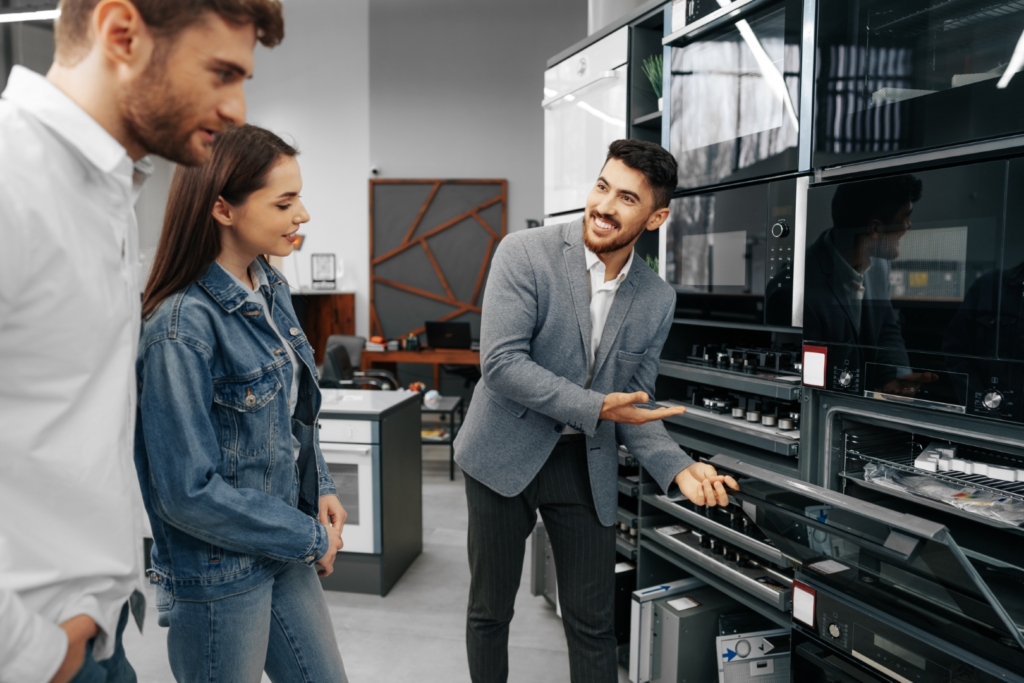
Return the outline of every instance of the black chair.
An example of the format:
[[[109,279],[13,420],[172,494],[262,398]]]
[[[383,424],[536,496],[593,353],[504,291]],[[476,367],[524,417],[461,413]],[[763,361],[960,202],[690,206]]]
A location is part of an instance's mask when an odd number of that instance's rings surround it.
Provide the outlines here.
[[[330,335],[327,340],[324,360],[319,381],[320,388],[348,389],[370,387],[387,390],[397,389],[400,385],[392,373],[382,370],[360,371],[361,354],[365,344],[365,338],[346,335]]]

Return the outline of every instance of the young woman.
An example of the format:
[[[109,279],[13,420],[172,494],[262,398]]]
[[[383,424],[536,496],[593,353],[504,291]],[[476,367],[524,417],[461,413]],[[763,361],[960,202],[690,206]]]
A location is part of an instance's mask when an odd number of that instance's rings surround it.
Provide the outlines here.
[[[297,323],[287,284],[262,256],[291,254],[299,226],[310,219],[299,197],[302,185],[296,150],[271,132],[247,124],[216,137],[211,163],[197,168],[178,168],[174,176],[161,239],[143,301],[144,320],[138,360],[139,410],[135,460],[154,537],[150,582],[155,585],[161,625],[169,627],[168,648],[172,671],[178,683],[259,682],[264,669],[275,683],[347,681],[318,576],[330,575],[346,517],[318,445],[315,427],[320,403],[311,348]]]

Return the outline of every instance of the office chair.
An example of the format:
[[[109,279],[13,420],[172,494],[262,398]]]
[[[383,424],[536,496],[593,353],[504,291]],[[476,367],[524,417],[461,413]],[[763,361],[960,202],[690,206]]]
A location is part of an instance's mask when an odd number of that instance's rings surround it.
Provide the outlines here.
[[[368,387],[390,390],[398,388],[398,382],[392,373],[382,370],[360,371],[361,355],[365,342],[365,338],[346,335],[330,335],[326,343],[325,358],[318,383],[321,388],[348,389]]]

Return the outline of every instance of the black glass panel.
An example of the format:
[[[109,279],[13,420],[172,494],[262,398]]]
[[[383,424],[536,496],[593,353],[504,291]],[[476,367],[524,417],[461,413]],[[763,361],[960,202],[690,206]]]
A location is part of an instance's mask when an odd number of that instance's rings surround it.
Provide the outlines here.
[[[932,352],[941,357],[995,357],[998,338],[996,331],[999,297],[992,281],[999,278],[1002,260],[1004,193],[1007,165],[999,161],[815,188],[809,190],[804,309],[804,339],[835,345],[850,345],[850,365],[861,369],[866,361],[911,371],[908,351]],[[964,371],[947,364],[949,370]]]
[[[823,5],[818,17],[816,107],[813,164],[821,166],[1024,132],[1024,77],[1017,73],[1024,64],[1024,44],[1018,44],[1024,27],[1024,2],[1016,0],[836,0]]]
[[[359,466],[356,464],[329,463],[328,468],[335,484],[339,498],[348,515],[346,525],[360,525]]]
[[[761,12],[742,18],[722,29],[671,51],[670,132],[670,149],[679,162],[679,187],[692,188],[797,170],[801,5],[797,0],[788,0]]]
[[[805,495],[763,481],[742,481],[742,492],[758,502],[757,525],[784,554],[801,562],[803,568],[821,582],[844,594],[855,595],[868,604],[885,605],[905,613],[942,615],[946,619],[1000,643],[1015,639],[990,603],[981,579],[974,574],[945,531],[934,538],[891,525],[879,516],[875,518],[860,510],[845,508],[817,499],[809,487]]]

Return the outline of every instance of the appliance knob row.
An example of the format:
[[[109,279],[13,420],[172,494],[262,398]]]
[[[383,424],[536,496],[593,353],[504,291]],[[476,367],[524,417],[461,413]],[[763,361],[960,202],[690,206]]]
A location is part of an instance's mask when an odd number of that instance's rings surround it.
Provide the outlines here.
[[[771,225],[771,233],[773,237],[781,239],[789,235],[790,230],[788,225],[785,220],[780,220]]]
[[[848,388],[852,383],[853,379],[853,375],[848,369],[844,369],[840,374],[838,378],[838,383],[844,388]]]
[[[997,410],[1001,406],[1004,397],[998,390],[991,390],[984,395],[982,402],[985,408],[989,410]]]
[[[834,639],[839,639],[842,634],[841,628],[835,623],[830,623],[827,628],[829,635]]]

